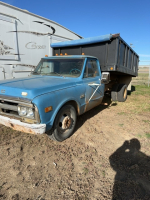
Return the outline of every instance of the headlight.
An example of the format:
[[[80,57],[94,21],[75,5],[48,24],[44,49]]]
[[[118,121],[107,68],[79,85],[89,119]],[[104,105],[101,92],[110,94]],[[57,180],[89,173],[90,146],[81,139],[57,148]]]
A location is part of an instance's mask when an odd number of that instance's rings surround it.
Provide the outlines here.
[[[28,108],[27,111],[27,117],[34,117],[34,113],[32,108]]]
[[[24,107],[19,106],[18,108],[18,112],[20,116],[26,116],[27,114],[27,109],[28,108]]]
[[[32,118],[34,117],[34,113],[33,108],[24,107],[22,106],[18,106],[18,114],[21,116]]]

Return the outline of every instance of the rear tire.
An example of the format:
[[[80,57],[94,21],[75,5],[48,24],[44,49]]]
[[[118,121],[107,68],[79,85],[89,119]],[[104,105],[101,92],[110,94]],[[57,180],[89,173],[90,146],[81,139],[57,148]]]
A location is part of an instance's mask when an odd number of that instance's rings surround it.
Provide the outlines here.
[[[117,92],[119,85],[120,84],[114,84],[111,91],[111,97],[112,101],[118,101],[118,96]]]
[[[55,120],[53,130],[51,131],[51,135],[48,136],[53,140],[55,140],[61,142],[68,138],[72,135],[76,124],[77,116],[75,108],[71,105],[66,105],[62,107],[58,113]]]
[[[120,84],[118,88],[117,97],[119,102],[125,102],[127,98],[127,85],[123,84]]]

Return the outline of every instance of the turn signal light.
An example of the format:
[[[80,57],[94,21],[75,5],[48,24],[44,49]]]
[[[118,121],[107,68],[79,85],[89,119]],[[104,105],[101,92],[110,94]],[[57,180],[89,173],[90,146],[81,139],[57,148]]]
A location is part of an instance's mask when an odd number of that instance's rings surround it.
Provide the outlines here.
[[[45,57],[48,57],[48,55],[45,55]]]
[[[50,106],[45,108],[45,113],[49,112],[53,110],[52,107],[53,106]]]

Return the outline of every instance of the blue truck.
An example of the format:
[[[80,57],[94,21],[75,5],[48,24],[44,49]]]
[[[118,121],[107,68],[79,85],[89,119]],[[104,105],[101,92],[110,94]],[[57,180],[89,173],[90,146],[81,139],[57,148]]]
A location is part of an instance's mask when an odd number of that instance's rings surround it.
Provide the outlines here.
[[[83,55],[84,53],[77,55],[67,55],[67,53],[58,55],[56,52],[58,47],[60,53],[60,48],[66,44],[62,42],[56,47],[57,43],[53,45],[55,56],[42,58],[37,66],[30,76],[26,78],[0,81],[0,123],[6,126],[8,126],[16,130],[34,134],[40,134],[47,133],[51,139],[56,140],[61,142],[69,137],[73,134],[77,119],[77,115],[80,115],[98,105],[102,102],[105,92],[111,92],[113,100],[125,101],[127,97],[127,89],[126,78],[124,78],[127,73],[123,72],[124,76],[122,75],[121,83],[110,79],[115,76],[114,70],[112,69],[113,77],[110,70],[101,71],[100,63],[98,58],[92,55]],[[107,36],[103,36],[92,40],[92,44],[101,44],[111,39]],[[84,39],[76,42],[76,45],[85,45],[89,44],[89,40]],[[69,50],[74,47],[73,40],[71,45],[69,42]],[[117,76],[121,76],[121,74],[117,71]],[[128,74],[127,78],[134,75]],[[109,67],[115,68],[114,65]],[[66,47],[65,51],[67,51]]]

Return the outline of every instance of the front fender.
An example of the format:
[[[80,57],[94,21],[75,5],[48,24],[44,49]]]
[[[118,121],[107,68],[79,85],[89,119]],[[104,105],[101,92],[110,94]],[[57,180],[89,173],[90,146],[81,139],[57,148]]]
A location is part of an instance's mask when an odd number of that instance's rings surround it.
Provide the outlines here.
[[[74,101],[77,103],[78,107],[78,111],[80,114],[80,103],[76,97],[76,91],[75,87],[76,86],[65,89],[49,93],[42,95],[41,95],[37,97],[32,101],[37,107],[39,112],[41,123],[45,123],[46,125],[46,129],[47,131],[50,130],[53,125],[55,118],[61,107],[65,104],[70,101]],[[51,106],[52,106],[52,111],[45,113],[45,108]]]

